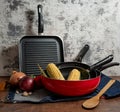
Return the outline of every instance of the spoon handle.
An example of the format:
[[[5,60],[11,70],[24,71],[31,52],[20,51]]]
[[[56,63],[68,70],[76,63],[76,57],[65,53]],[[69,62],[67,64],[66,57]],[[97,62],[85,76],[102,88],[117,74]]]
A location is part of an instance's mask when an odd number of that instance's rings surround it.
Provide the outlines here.
[[[105,86],[97,95],[97,97],[101,97],[112,85],[115,81],[116,80],[110,80]]]

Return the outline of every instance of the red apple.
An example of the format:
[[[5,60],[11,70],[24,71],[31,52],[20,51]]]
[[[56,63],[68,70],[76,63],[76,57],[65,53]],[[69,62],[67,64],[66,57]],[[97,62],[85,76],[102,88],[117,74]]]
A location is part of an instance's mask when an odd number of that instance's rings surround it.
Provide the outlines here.
[[[28,92],[33,90],[34,88],[34,79],[28,76],[27,76],[23,77],[23,78],[19,80],[19,88],[24,91],[28,91]]]

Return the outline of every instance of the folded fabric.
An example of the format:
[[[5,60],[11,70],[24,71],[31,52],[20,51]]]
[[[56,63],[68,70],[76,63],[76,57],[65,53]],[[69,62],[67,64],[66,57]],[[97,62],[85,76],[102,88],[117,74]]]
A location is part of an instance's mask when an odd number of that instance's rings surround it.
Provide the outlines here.
[[[69,101],[80,100],[90,98],[96,95],[107,83],[111,78],[103,74],[101,76],[101,80],[99,85],[96,90],[92,93],[84,96],[70,97],[62,96],[54,94],[44,89],[37,90],[33,92],[33,94],[27,97],[25,97],[20,94],[16,94],[16,92],[14,91],[17,91],[13,88],[11,88],[7,97],[7,102],[24,102],[37,103],[41,103],[54,102]],[[105,92],[104,97],[107,98],[111,98],[115,97],[120,96],[120,82],[116,80],[116,82]]]
[[[114,84],[104,93],[105,98],[111,98],[115,97],[120,96],[120,83],[117,79]],[[107,76],[102,74],[101,77],[101,81],[99,85],[96,90],[96,92],[99,92],[108,82],[111,78]]]

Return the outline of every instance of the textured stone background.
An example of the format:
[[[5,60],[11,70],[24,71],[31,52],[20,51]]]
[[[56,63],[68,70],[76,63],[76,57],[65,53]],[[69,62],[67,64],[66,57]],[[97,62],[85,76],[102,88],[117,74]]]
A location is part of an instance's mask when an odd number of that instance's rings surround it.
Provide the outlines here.
[[[18,69],[18,44],[20,39],[25,35],[37,35],[37,23],[38,25],[37,7],[38,3],[43,5],[44,29],[44,35],[56,35],[60,37],[63,41],[64,45],[64,51],[65,61],[72,61],[76,56],[82,47],[86,44],[90,44],[90,49],[82,61],[90,65],[111,54],[115,55],[114,56],[114,61],[120,62],[120,0],[0,0],[0,75],[10,75],[12,70]],[[109,75],[120,75],[120,67],[113,67],[103,71]]]

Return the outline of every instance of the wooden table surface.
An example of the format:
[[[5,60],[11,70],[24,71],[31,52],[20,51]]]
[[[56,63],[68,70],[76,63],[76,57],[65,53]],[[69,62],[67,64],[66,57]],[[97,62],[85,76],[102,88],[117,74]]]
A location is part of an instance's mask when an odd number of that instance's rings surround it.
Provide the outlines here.
[[[95,108],[91,110],[87,110],[83,108],[81,107],[83,106],[81,106],[84,101],[84,100],[68,102],[64,102],[52,103],[36,104],[24,103],[15,103],[17,104],[9,103],[2,103],[1,101],[0,106],[0,112],[89,112],[87,111],[92,112],[119,112],[120,110],[120,97],[116,97],[116,98],[105,100],[107,99],[101,99],[100,104]],[[8,92],[7,90],[3,91],[0,91],[0,99],[4,99],[6,96]],[[119,80],[120,82],[120,76],[114,76],[111,78]],[[4,80],[8,80],[8,78],[4,77],[0,77],[0,81]]]

